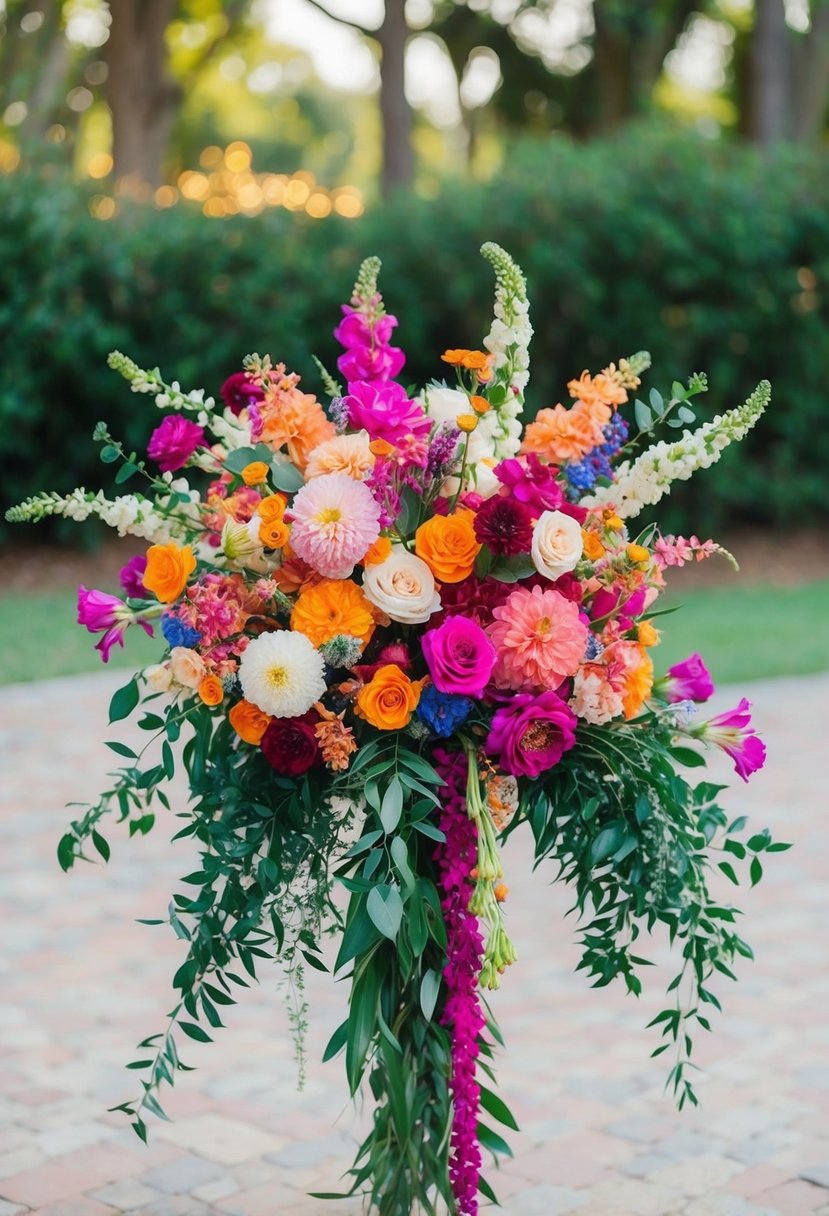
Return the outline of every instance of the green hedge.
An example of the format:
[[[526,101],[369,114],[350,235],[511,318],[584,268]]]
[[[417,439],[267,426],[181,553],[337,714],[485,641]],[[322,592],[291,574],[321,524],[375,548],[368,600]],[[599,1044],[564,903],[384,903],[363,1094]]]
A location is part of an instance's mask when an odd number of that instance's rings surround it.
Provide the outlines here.
[[[643,129],[614,142],[575,146],[563,140],[517,146],[498,178],[486,184],[450,183],[433,202],[405,196],[357,221],[315,221],[275,211],[254,219],[212,220],[184,205],[165,212],[133,205],[106,223],[89,217],[84,192],[53,175],[18,175],[0,180],[0,429],[4,456],[3,498],[13,501],[41,487],[98,486],[107,472],[96,460],[89,433],[99,417],[134,446],[142,443],[157,420],[146,398],[133,396],[105,364],[106,352],[117,347],[189,387],[202,386],[212,393],[250,350],[268,351],[316,384],[311,351],[333,368],[337,352],[331,333],[361,257],[376,251],[385,261],[382,282],[389,308],[400,317],[400,340],[410,355],[404,379],[419,382],[443,373],[438,354],[446,346],[477,345],[488,324],[491,301],[489,269],[476,255],[482,239],[494,239],[510,250],[528,273],[535,331],[529,400],[533,411],[560,398],[570,376],[646,346],[655,358],[650,383],[665,386],[697,369],[710,373],[710,414],[740,402],[763,376],[775,387],[774,409],[754,435],[707,474],[683,486],[669,505],[669,525],[701,532],[751,522],[793,526],[828,514],[829,428],[824,424],[828,357],[829,160],[786,149],[764,160],[748,149]]]

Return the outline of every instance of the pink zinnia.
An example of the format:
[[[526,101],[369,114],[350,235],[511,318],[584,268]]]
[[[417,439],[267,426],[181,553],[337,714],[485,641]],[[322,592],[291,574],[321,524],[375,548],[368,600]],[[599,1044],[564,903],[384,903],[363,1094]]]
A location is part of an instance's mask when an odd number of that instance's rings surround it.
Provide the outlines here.
[[[523,691],[556,689],[564,679],[575,674],[584,656],[588,632],[587,625],[581,620],[578,606],[553,589],[545,590],[536,585],[532,589],[518,588],[512,592],[504,604],[493,611],[494,621],[488,631],[498,655],[494,676],[495,683],[500,687]]]
[[[346,579],[380,533],[380,508],[368,487],[344,473],[333,473],[316,477],[297,492],[290,510],[291,533],[290,544],[297,556],[326,578]]]

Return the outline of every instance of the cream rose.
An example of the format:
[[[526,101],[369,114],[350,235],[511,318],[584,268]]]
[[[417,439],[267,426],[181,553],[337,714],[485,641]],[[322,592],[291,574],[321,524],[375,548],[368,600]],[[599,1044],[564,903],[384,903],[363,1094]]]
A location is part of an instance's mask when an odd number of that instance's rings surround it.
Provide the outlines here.
[[[470,413],[469,395],[459,390],[441,386],[430,386],[421,396],[420,401],[429,417],[437,424],[448,422],[454,423],[459,415]]]
[[[539,573],[552,580],[556,580],[564,574],[574,569],[583,552],[583,542],[580,525],[571,517],[559,511],[544,511],[534,526],[531,554],[534,565]]]
[[[432,614],[440,609],[441,603],[432,572],[423,560],[398,545],[385,561],[368,567],[363,575],[363,591],[367,599],[393,621],[404,624],[417,624],[426,622]]]
[[[144,669],[143,675],[149,689],[152,693],[163,693],[169,691],[172,680],[172,676],[169,666],[165,664],[154,664]]]
[[[192,649],[180,646],[172,648],[170,655],[170,663],[173,679],[180,685],[194,689],[198,688],[205,675],[205,665],[200,655]]]

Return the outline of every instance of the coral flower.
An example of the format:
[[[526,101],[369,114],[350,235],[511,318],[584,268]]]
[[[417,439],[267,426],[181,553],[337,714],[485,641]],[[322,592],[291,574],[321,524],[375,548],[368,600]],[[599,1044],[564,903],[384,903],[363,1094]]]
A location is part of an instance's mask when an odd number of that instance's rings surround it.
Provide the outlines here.
[[[371,725],[381,730],[401,730],[408,724],[420,698],[423,681],[414,682],[395,664],[388,664],[377,671],[371,681],[360,690],[355,703],[356,712]]]
[[[291,616],[291,628],[306,636],[317,648],[339,635],[346,635],[360,639],[364,647],[371,637],[375,624],[372,607],[360,588],[350,580],[337,580],[325,579],[315,584],[305,586],[300,593]]]
[[[363,429],[354,434],[336,435],[320,444],[311,454],[307,463],[305,474],[307,480],[329,473],[342,472],[356,480],[363,480],[374,466],[375,457],[371,450],[368,432]]]
[[[559,464],[566,461],[578,461],[605,441],[600,425],[592,416],[589,408],[580,402],[576,402],[570,410],[558,403],[555,407],[540,410],[534,421],[528,424],[521,449],[522,453],[535,452],[552,463]]]
[[[441,582],[454,583],[460,582],[471,574],[481,546],[475,535],[474,518],[471,512],[461,510],[450,516],[435,515],[417,529],[415,540],[415,553],[428,565],[436,579]]]
[[[637,643],[623,642],[614,648],[614,659],[622,664],[624,671],[624,679],[622,699],[625,718],[630,720],[640,712],[652,690],[653,684],[653,663],[643,646]]]
[[[334,772],[348,770],[350,755],[357,750],[357,744],[351,729],[342,722],[344,711],[336,715],[318,702],[313,707],[321,718],[314,726],[315,733],[323,760],[327,767]]]
[[[291,510],[292,527],[291,544],[293,551],[326,578],[346,579],[380,534],[380,508],[368,487],[344,473],[332,473],[316,477],[299,490],[294,499]]]
[[[326,416],[320,404],[313,395],[301,392],[297,386],[299,377],[295,375],[287,375],[268,387],[265,400],[258,406],[263,424],[261,439],[275,451],[286,447],[289,458],[303,472],[312,451],[324,442],[334,437],[335,431],[334,426]]]
[[[546,690],[555,689],[568,677],[574,675],[582,662],[589,630],[580,617],[578,606],[554,590],[536,586],[531,589],[517,587],[503,605],[493,609],[494,621],[488,632],[498,654],[494,675],[496,686],[524,691],[531,689]]]

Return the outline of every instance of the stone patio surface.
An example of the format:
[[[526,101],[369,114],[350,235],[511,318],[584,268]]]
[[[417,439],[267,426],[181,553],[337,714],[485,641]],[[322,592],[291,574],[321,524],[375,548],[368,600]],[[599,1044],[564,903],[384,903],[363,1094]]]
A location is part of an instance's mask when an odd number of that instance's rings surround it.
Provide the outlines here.
[[[125,1212],[153,1216],[354,1216],[361,1203],[309,1199],[308,1190],[337,1190],[363,1124],[349,1104],[341,1059],[319,1064],[327,1038],[345,1014],[347,987],[311,972],[308,1084],[298,1093],[291,1035],[278,969],[266,970],[209,1046],[188,1043],[184,1059],[199,1071],[181,1075],[166,1104],[173,1123],[152,1123],[148,1148],[107,1107],[135,1095],[140,1074],[124,1071],[138,1040],[164,1028],[181,947],[167,927],[141,927],[135,918],[163,916],[179,876],[194,868],[191,844],[169,845],[174,819],[161,816],[152,835],[131,841],[113,824],[110,866],[82,866],[66,877],[58,869],[54,849],[69,815],[63,803],[95,797],[116,760],[102,745],[108,697],[124,676],[104,674],[0,690],[2,799],[0,834],[0,1216],[105,1216]],[[573,969],[578,959],[567,891],[531,869],[527,840],[513,839],[506,852],[509,922],[520,956],[493,1003],[509,1048],[498,1060],[500,1091],[520,1120],[521,1132],[510,1136],[515,1160],[488,1174],[509,1216],[785,1216],[829,1212],[829,800],[826,772],[829,675],[751,685],[756,721],[769,746],[769,764],[746,788],[735,778],[726,806],[797,846],[768,860],[767,876],[757,889],[739,894],[747,913],[742,931],[755,947],[756,961],[740,968],[740,983],[716,985],[726,1011],[700,1049],[702,1108],[677,1113],[662,1089],[668,1064],[648,1057],[657,1040],[643,1027],[658,1009],[667,969],[650,969],[646,994],[638,1002],[616,990],[593,990]],[[723,690],[716,705],[734,704],[741,691]],[[666,949],[658,943],[651,954],[662,963]]]

